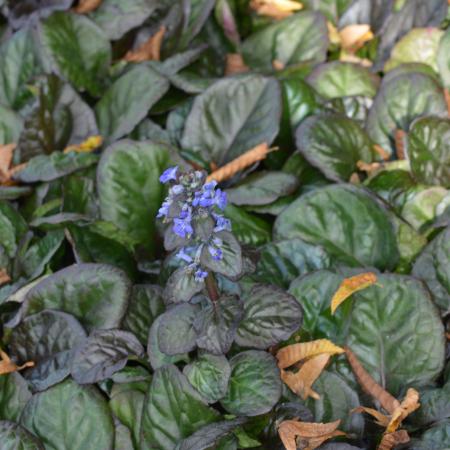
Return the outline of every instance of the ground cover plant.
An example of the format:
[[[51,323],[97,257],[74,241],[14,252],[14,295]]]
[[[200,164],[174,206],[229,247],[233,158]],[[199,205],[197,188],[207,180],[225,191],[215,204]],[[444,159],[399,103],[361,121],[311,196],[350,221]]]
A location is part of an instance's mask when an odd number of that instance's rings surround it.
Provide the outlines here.
[[[442,450],[450,448],[450,16],[447,0],[205,0],[0,0],[0,450],[234,450],[238,449],[285,450]]]

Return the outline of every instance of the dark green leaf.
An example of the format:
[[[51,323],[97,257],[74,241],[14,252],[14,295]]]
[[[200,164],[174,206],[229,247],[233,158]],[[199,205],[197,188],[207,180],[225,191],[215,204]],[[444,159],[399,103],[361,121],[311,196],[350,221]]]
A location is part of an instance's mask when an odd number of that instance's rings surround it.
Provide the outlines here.
[[[223,355],[219,356],[205,353],[199,355],[198,358],[186,366],[183,371],[189,381],[196,390],[210,403],[214,403],[224,397],[226,393],[231,372],[231,368],[227,360]]]
[[[11,109],[8,107],[0,104],[0,145],[8,144],[17,142],[22,131],[23,125],[23,119]]]
[[[281,395],[281,382],[278,368],[274,358],[268,353],[261,351],[251,350],[240,353],[232,358],[230,362],[232,369],[229,386],[226,396],[220,401],[223,406],[230,414],[249,416],[254,416],[263,414],[271,410],[273,406],[277,403]]]
[[[31,397],[31,393],[28,388],[27,383],[23,377],[17,372],[7,374],[3,374],[0,378],[0,420],[18,421],[18,420],[23,409],[26,404]]]
[[[219,417],[218,413],[206,405],[199,394],[192,387],[184,375],[172,364],[159,369],[155,373],[145,401],[142,422],[142,430],[143,442],[148,446],[156,447],[162,450],[173,450],[181,440],[188,437],[205,425],[217,421]]]
[[[448,382],[441,388],[434,388],[425,389],[420,392],[420,408],[413,413],[409,418],[414,424],[423,427],[450,418],[450,403],[448,400],[450,397],[450,383]]]
[[[213,161],[219,166],[234,159],[246,151],[264,142],[271,143],[278,132],[278,124],[281,112],[281,101],[280,88],[276,80],[258,75],[245,75],[240,77],[223,79],[215,83],[202,94],[195,99],[191,110],[185,124],[182,140],[182,147],[197,152],[207,161]]]
[[[394,268],[399,257],[393,227],[386,212],[379,204],[364,191],[349,185],[335,185],[315,190],[300,197],[280,214],[275,222],[274,229],[274,238],[279,239],[290,239],[299,237],[313,244],[322,245],[326,251],[349,264],[359,266],[369,265],[382,269]]]
[[[187,302],[196,294],[200,292],[204,288],[205,284],[203,280],[196,282],[194,273],[188,266],[179,268],[172,273],[165,286],[164,295],[165,302],[169,304],[172,303]]]
[[[24,428],[13,422],[7,421],[0,421],[0,441],[2,445],[2,450],[46,450],[40,440]]]
[[[450,420],[446,420],[432,427],[425,431],[419,439],[412,439],[409,445],[409,450],[446,450],[448,447],[448,443],[450,439]]]
[[[36,365],[23,373],[33,390],[42,391],[61,381],[70,374],[70,364],[74,353],[74,349],[85,340],[86,334],[79,322],[71,315],[58,311],[46,310],[25,318],[19,325],[12,330],[10,348],[11,357],[20,362],[33,361]]]
[[[236,338],[236,343],[242,347],[250,347],[260,349],[265,349],[277,343],[288,339],[294,332],[298,330],[302,322],[302,308],[295,298],[282,290],[269,285],[255,285],[245,297],[244,302],[244,314],[238,328]]]
[[[21,417],[21,424],[42,440],[46,450],[85,450],[89,448],[95,449],[114,450],[114,429],[113,420],[106,401],[94,386],[79,386],[74,381],[68,380],[41,393],[35,394],[25,408]]]
[[[9,257],[15,257],[19,242],[27,230],[27,225],[23,218],[9,203],[1,201],[0,204],[0,244],[4,249]]]

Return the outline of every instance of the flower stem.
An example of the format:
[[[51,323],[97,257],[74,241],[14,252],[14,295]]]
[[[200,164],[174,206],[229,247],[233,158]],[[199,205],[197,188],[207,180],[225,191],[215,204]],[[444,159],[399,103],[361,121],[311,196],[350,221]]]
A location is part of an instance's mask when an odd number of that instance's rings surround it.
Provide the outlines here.
[[[205,282],[208,293],[209,296],[212,301],[215,302],[219,299],[219,293],[216,281],[214,276],[213,273],[209,272],[206,278]]]

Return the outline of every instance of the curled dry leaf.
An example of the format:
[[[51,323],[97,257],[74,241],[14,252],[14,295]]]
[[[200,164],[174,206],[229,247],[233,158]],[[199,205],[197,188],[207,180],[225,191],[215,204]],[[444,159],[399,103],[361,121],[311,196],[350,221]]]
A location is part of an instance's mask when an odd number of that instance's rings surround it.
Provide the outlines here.
[[[124,60],[128,62],[140,62],[150,60],[160,61],[160,52],[162,43],[166,30],[166,26],[161,26],[159,30],[152,36],[135,50],[131,50],[126,53]]]
[[[304,399],[311,397],[318,400],[320,397],[312,388],[313,383],[316,381],[326,366],[330,358],[330,354],[320,354],[305,361],[301,368],[296,372],[281,370],[281,378],[286,385],[296,394],[300,396]]]
[[[333,315],[337,308],[348,298],[354,293],[361,290],[366,288],[373,284],[377,282],[377,277],[375,273],[370,272],[366,272],[349,278],[345,278],[341,283],[338,289],[332,298],[331,303],[331,311]],[[361,164],[361,161],[357,162]],[[358,163],[358,169],[360,166]]]
[[[278,362],[279,369],[284,369],[304,359],[323,354],[331,355],[344,353],[345,350],[337,346],[332,342],[326,339],[321,339],[313,341],[289,345],[279,350],[276,355]]]
[[[34,362],[30,361],[20,366],[17,366],[9,357],[4,351],[0,349],[0,375],[2,375],[14,372],[19,371],[28,367],[32,367],[34,366]]]
[[[375,409],[362,406],[352,409],[351,413],[364,413],[364,412],[374,417],[377,424],[383,427],[387,427],[389,423],[389,416],[386,415]]]
[[[81,143],[77,145],[71,145],[65,148],[63,152],[66,153],[73,152],[82,153],[86,153],[91,152],[95,150],[101,146],[103,142],[102,136],[96,135],[91,136]]]
[[[11,281],[11,279],[6,270],[7,269],[0,269],[0,286],[1,286]]]
[[[376,450],[389,450],[393,449],[396,445],[406,443],[410,440],[409,436],[406,430],[401,430],[390,433],[384,433],[382,440]]]
[[[339,55],[339,60],[343,62],[348,62],[356,64],[359,64],[365,67],[370,67],[374,64],[373,63],[372,61],[366,58],[363,58],[359,57],[352,53],[344,50],[341,50],[340,57]]]
[[[359,49],[367,42],[371,40],[374,36],[368,24],[352,24],[354,25],[349,25],[340,30],[339,32],[341,44],[342,49],[350,53],[355,53]]]
[[[226,62],[225,75],[227,76],[236,74],[240,73],[244,73],[249,71],[249,67],[244,63],[241,53],[228,53],[226,56]]]
[[[86,14],[93,11],[99,7],[102,2],[102,0],[80,0],[78,4],[74,9],[74,13],[75,12],[79,14]]]
[[[207,178],[208,182],[213,180],[220,182],[230,178],[240,171],[241,171],[255,163],[266,158],[267,154],[276,149],[269,149],[267,143],[262,143],[250,150],[249,150],[237,158],[211,173]]]
[[[340,420],[328,423],[316,423],[302,422],[295,420],[287,420],[280,423],[278,431],[281,440],[287,450],[297,450],[298,447],[304,450],[314,450],[327,440],[337,436],[345,436],[345,433],[337,429],[340,423]]]
[[[0,145],[0,185],[6,185],[11,183],[11,165],[13,154],[17,144],[11,143],[12,144]]]
[[[273,18],[279,20],[283,19],[291,15],[295,12],[301,10],[304,6],[299,2],[288,0],[251,0],[250,5],[251,9],[257,12],[257,14]]]
[[[400,129],[396,129],[394,134],[395,146],[397,157],[399,160],[403,160],[406,158],[405,147],[406,134],[404,130]]]
[[[379,145],[378,144],[374,144],[373,146],[373,150],[385,161],[388,161],[390,158],[390,154]]]
[[[377,162],[371,163],[367,163],[363,161],[359,160],[356,165],[357,165],[358,170],[370,174],[380,169],[381,168],[381,164]]]
[[[397,430],[405,418],[420,407],[419,398],[419,394],[414,388],[409,388],[405,397],[402,401],[400,405],[396,408],[392,414],[391,419],[387,427],[387,432],[391,433]]]

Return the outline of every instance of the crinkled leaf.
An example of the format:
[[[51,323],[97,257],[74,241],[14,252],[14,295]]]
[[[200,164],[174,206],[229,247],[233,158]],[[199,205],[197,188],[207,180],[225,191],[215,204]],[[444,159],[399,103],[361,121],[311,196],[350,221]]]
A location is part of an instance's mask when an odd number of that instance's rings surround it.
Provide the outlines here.
[[[45,450],[41,441],[35,436],[24,428],[11,421],[2,420],[0,423],[0,441],[2,444],[2,450]]]
[[[19,242],[27,230],[27,224],[19,213],[9,204],[9,203],[1,201],[0,204],[0,244],[9,257],[14,257],[18,247]]]
[[[15,372],[0,376],[0,416],[1,420],[18,421],[21,413],[26,404],[32,395],[28,388],[27,382],[25,380],[19,373]]]
[[[204,288],[205,284],[203,280],[199,281],[195,280],[195,274],[188,266],[179,268],[172,273],[167,282],[164,291],[164,296],[165,302],[169,304],[172,303],[187,302],[196,294],[200,292]]]

